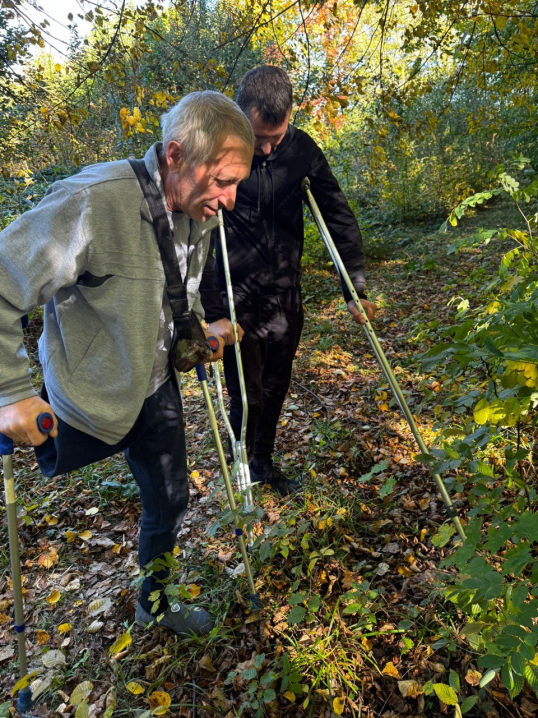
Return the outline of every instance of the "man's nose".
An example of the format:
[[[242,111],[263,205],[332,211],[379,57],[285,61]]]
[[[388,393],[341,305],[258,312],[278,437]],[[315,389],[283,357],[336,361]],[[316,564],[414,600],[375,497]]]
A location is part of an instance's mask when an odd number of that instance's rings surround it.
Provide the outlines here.
[[[263,140],[258,143],[257,148],[260,151],[265,155],[269,155],[272,149],[271,143],[267,140]]]
[[[221,204],[229,211],[233,210],[235,203],[237,190],[237,186],[235,185],[226,188],[222,193],[219,199]]]

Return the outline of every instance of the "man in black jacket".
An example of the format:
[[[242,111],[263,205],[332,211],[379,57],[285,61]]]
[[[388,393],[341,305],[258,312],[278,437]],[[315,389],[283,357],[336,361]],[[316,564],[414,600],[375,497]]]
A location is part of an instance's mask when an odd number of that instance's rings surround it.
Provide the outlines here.
[[[370,318],[374,317],[376,308],[364,295],[364,261],[360,229],[321,150],[308,134],[288,124],[292,106],[292,88],[287,74],[278,67],[262,66],[247,73],[241,83],[236,101],[250,120],[256,137],[255,151],[249,179],[239,185],[233,212],[223,212],[237,319],[245,333],[242,342],[242,355],[248,399],[247,447],[252,480],[269,484],[284,495],[300,489],[299,483],[288,479],[273,464],[272,458],[278,421],[291,379],[293,361],[299,342],[304,318],[301,297],[301,260],[304,242],[302,179],[309,176],[312,191],[352,281]],[[209,329],[225,338],[230,330],[220,243],[216,242],[215,273],[208,263],[200,289]],[[242,407],[234,349],[228,345],[224,351],[224,369],[230,401],[230,420],[236,436],[240,435]],[[347,289],[342,287],[349,311],[358,324],[364,322]]]

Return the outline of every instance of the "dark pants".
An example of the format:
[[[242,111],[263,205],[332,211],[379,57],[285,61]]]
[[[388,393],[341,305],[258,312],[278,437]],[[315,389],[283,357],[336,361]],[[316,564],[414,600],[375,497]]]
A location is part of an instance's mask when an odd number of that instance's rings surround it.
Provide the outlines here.
[[[112,446],[73,428],[59,418],[57,439],[50,438],[41,446],[36,448],[36,456],[41,469],[48,477],[71,471],[124,450],[126,459],[139,488],[142,505],[139,545],[139,565],[143,567],[166,552],[171,552],[189,501],[186,452],[182,406],[176,383],[171,379],[145,400],[141,413],[133,428],[121,442]],[[162,582],[169,574],[169,570],[163,568],[144,580],[142,588],[141,603],[148,612],[152,608],[147,596],[152,592],[162,587]],[[159,610],[167,607],[164,599]]]
[[[304,319],[300,288],[272,296],[235,295],[237,321],[246,332],[240,346],[248,400],[247,452],[250,459],[254,458],[258,466],[270,462],[274,448],[277,426],[283,405],[291,380],[293,360],[300,340]],[[230,399],[230,421],[236,437],[240,436],[242,413],[241,395],[234,347],[225,347],[224,352],[224,364],[226,384]]]

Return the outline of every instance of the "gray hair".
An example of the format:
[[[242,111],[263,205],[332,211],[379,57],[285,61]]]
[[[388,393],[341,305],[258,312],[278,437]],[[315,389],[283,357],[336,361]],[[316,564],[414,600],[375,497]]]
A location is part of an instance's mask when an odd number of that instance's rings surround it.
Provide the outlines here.
[[[192,92],[182,98],[179,103],[160,117],[163,135],[163,146],[165,151],[170,141],[176,141],[181,145],[185,162],[190,166],[194,167],[206,163],[215,155],[220,139],[224,136],[238,137],[246,146],[252,149],[254,145],[254,134],[249,120],[234,101],[219,92],[210,91]]]

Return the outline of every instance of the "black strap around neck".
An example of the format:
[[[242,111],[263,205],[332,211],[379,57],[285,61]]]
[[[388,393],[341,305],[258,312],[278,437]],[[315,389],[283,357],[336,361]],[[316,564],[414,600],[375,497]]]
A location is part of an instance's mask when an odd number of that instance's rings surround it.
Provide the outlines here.
[[[165,274],[167,295],[171,306],[174,323],[178,337],[191,339],[191,330],[189,318],[190,312],[188,305],[186,285],[181,275],[173,235],[160,191],[148,172],[144,160],[129,159],[130,164],[137,178],[149,208]]]

